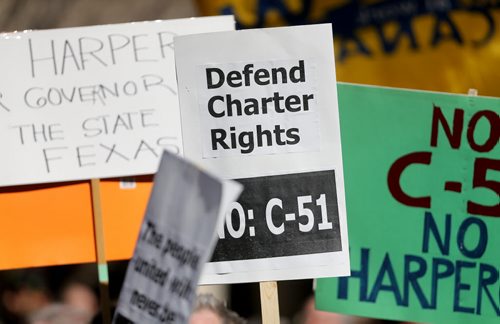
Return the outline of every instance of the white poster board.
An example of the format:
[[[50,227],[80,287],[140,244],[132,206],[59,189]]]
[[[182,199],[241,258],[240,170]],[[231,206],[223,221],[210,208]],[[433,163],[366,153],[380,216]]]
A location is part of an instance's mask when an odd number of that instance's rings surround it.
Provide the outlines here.
[[[129,264],[115,314],[114,323],[187,323],[191,312],[199,277],[204,264],[210,256],[216,241],[215,230],[229,204],[236,200],[242,189],[241,185],[233,181],[224,181],[199,169],[166,151],[161,160],[160,166],[154,178],[154,185],[135,248],[134,255]]]
[[[2,155],[0,162],[0,186],[15,185],[146,174],[155,173],[163,147],[182,156],[182,145],[172,38],[177,35],[230,30],[235,29],[233,16],[222,16],[73,28],[0,34],[0,148]]]
[[[341,146],[331,25],[317,25],[249,30],[174,37],[185,156],[202,166],[215,171],[226,178],[239,180],[246,187],[238,202],[233,204],[224,227],[218,228],[219,240],[210,263],[206,267],[201,282],[206,283],[223,283],[344,276],[349,274],[349,259]]]

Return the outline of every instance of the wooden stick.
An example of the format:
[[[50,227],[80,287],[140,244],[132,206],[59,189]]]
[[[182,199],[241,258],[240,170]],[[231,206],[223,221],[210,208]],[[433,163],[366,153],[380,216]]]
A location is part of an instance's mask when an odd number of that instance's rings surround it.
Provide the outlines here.
[[[103,324],[111,324],[111,311],[109,293],[109,280],[107,264],[105,253],[104,231],[103,228],[102,212],[100,188],[100,179],[91,179],[91,189],[93,213],[93,219],[95,244],[98,272],[99,281],[100,299]]]
[[[478,90],[473,88],[470,88],[468,91],[468,95],[471,96],[478,96]]]
[[[260,288],[261,308],[263,324],[279,324],[280,322],[278,295],[277,282],[275,281],[268,282],[260,282]]]

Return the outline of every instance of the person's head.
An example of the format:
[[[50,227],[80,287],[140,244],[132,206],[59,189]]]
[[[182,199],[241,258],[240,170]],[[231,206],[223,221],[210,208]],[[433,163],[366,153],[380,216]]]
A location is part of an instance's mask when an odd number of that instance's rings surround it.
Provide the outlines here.
[[[3,274],[3,286],[0,292],[0,300],[2,305],[6,312],[12,316],[23,318],[37,311],[50,303],[52,298],[48,287],[47,280],[43,272],[33,269],[27,270],[14,270]]]
[[[369,318],[357,317],[358,316],[347,315],[329,312],[317,310],[315,307],[315,303],[314,296],[310,296],[306,301],[302,310],[299,315],[295,318],[294,323],[301,324],[368,324],[376,324],[378,320],[373,320]]]
[[[98,298],[93,290],[89,285],[77,281],[73,281],[66,284],[62,290],[61,295],[61,300],[63,303],[72,307],[75,309],[85,312],[91,316],[95,316],[99,310],[99,305]]]
[[[234,312],[227,309],[224,304],[219,301],[212,295],[206,294],[202,294],[197,297],[196,303],[192,314],[190,318],[189,324],[243,324],[247,322],[240,317]]]

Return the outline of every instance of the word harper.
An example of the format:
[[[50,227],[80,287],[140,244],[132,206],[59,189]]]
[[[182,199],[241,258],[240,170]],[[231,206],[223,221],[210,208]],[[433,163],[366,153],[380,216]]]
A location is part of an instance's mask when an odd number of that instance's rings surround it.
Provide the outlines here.
[[[422,248],[423,254],[393,254],[385,253],[383,259],[378,255],[371,254],[369,248],[361,248],[360,261],[360,267],[352,269],[350,277],[339,278],[337,298],[341,300],[349,299],[349,294],[354,294],[359,301],[374,304],[385,293],[399,307],[409,307],[416,304],[423,309],[436,309],[447,307],[454,312],[480,315],[486,313],[493,313],[500,317],[500,305],[494,293],[498,291],[499,271],[495,264],[485,263],[481,258],[488,247],[488,225],[479,217],[466,217],[459,224],[453,220],[458,228],[455,232],[457,247],[464,259],[458,259],[450,258],[450,245],[452,241],[452,214],[447,214],[443,217],[436,218],[429,210],[424,213]],[[428,255],[431,240],[437,246],[441,255],[432,254]],[[451,288],[445,292],[449,302],[443,304],[444,299],[439,297],[447,282]],[[465,273],[474,273],[478,281],[472,282],[467,280]],[[405,265],[401,268],[403,273],[397,273],[399,269],[393,265],[400,262]],[[469,231],[477,233],[473,239],[466,240],[465,237],[470,235]],[[358,288],[349,289],[349,285],[359,280]],[[436,219],[440,219],[444,224],[438,225]],[[375,269],[375,279],[367,277],[373,274]],[[463,298],[466,294],[470,298]]]
[[[165,31],[156,33],[127,35],[123,34],[111,34],[103,35],[99,38],[86,36],[82,36],[72,39],[28,39],[27,46],[29,53],[30,72],[33,78],[40,76],[43,72],[54,75],[63,75],[68,71],[84,71],[93,66],[104,68],[121,63],[125,64],[143,62],[153,62],[165,59],[168,51],[172,51],[172,32]]]

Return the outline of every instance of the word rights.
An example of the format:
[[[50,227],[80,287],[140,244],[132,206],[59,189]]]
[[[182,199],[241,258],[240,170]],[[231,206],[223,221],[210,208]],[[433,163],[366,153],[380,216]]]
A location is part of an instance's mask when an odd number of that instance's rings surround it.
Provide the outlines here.
[[[315,60],[293,60],[268,61],[253,63],[232,63],[202,66],[198,70],[199,105],[202,120],[203,156],[209,158],[229,155],[250,154],[272,154],[280,152],[297,152],[316,151],[319,147],[319,118],[317,110],[317,98],[315,87]]]
[[[340,233],[337,196],[335,186],[335,174],[333,170],[241,179],[237,180],[246,187],[239,200],[231,205],[230,210],[226,215],[226,221],[218,229],[219,240],[212,257],[212,262],[300,255],[316,253],[333,252],[342,250]]]

